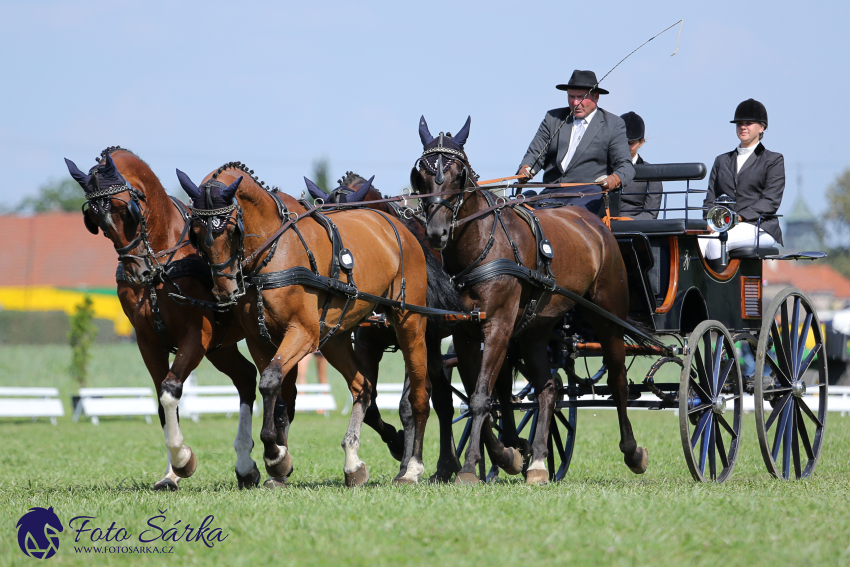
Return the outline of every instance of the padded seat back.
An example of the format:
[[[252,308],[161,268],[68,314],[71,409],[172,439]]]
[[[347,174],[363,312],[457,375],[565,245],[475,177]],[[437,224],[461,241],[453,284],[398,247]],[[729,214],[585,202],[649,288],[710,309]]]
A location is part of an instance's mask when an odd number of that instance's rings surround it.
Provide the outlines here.
[[[625,221],[611,220],[611,231],[616,234],[621,233],[628,233],[639,232],[649,234],[684,234],[686,230],[707,230],[707,224],[705,220],[701,219],[648,219]]]
[[[763,246],[757,249],[754,245],[750,247],[744,247],[735,249],[729,251],[729,257],[733,259],[756,258],[761,258],[770,255],[777,255],[779,252],[778,248],[774,247],[767,247]]]

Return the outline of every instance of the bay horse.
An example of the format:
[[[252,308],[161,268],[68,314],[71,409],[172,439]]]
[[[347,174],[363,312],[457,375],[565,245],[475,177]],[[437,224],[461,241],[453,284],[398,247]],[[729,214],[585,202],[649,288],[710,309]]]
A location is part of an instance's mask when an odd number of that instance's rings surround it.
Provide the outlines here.
[[[235,313],[242,323],[251,355],[261,372],[259,387],[265,407],[261,437],[269,487],[283,486],[293,469],[287,438],[295,401],[295,372],[298,360],[319,348],[332,366],[345,377],[354,400],[349,425],[342,443],[345,455],[344,471],[345,486],[361,486],[369,480],[367,465],[359,458],[360,431],[371,397],[371,380],[376,379],[354,354],[349,334],[376,308],[376,301],[364,300],[360,294],[400,301],[399,308],[377,308],[388,314],[403,355],[410,380],[411,431],[394,484],[416,483],[423,473],[422,442],[430,408],[425,345],[426,316],[404,308],[404,304],[425,305],[427,285],[425,257],[417,241],[394,219],[366,209],[325,216],[295,213],[301,205],[287,194],[267,191],[238,171],[220,170],[206,176],[200,187],[178,170],[179,181],[194,202],[193,216],[207,222],[194,222],[191,230],[212,270],[218,301],[236,301]]]
[[[251,426],[256,387],[256,368],[239,352],[236,343],[244,337],[239,323],[230,313],[213,311],[212,282],[208,268],[185,239],[188,228],[188,211],[182,203],[168,196],[157,177],[145,162],[129,150],[115,146],[103,150],[96,165],[86,175],[72,161],[65,159],[70,173],[83,189],[87,200],[83,207],[83,221],[92,235],[102,231],[118,252],[117,293],[124,312],[134,327],[139,350],[155,386],[158,397],[158,412],[167,450],[167,466],[165,476],[153,486],[155,490],[177,490],[180,479],[190,477],[197,468],[197,456],[185,443],[180,429],[178,406],[184,382],[205,356],[220,371],[227,375],[236,387],[240,399],[238,428],[234,445],[237,455],[235,470],[239,488],[255,487],[260,481],[259,470],[250,456],[253,445]],[[174,361],[169,365],[169,353],[175,353]],[[175,291],[183,300],[172,296]]]
[[[431,385],[431,402],[438,418],[440,446],[436,469],[429,481],[434,482],[448,482],[454,474],[460,470],[460,463],[456,453],[452,429],[454,412],[452,392],[449,381],[443,371],[443,360],[441,354],[441,339],[451,335],[452,326],[439,317],[431,317],[428,322],[426,333],[429,381]],[[387,349],[398,347],[393,328],[369,325],[360,327],[355,331],[354,348],[356,355],[372,380],[372,402],[367,412],[365,422],[377,430],[388,445],[395,458],[403,449],[403,443],[413,441],[402,437],[394,443],[387,434],[389,426],[383,424],[376,403],[379,365]],[[423,225],[394,202],[371,202],[367,206],[397,218],[413,234],[423,249],[428,266],[428,290],[427,305],[446,310],[464,311],[465,307],[441,266],[442,260],[440,252],[430,247]],[[338,181],[339,187],[327,194],[307,186],[313,199],[321,198],[329,203],[356,205],[360,202],[381,201],[386,199],[374,185],[368,184],[368,180],[350,170]],[[413,418],[408,398],[409,382],[406,378],[399,409],[399,417],[403,424],[408,424]],[[361,189],[369,185],[365,193]]]
[[[597,216],[577,206],[536,210],[526,221],[511,207],[500,208],[494,197],[484,188],[478,188],[463,146],[469,133],[470,119],[454,138],[447,135],[432,136],[423,116],[418,127],[424,151],[409,175],[413,193],[426,195],[422,200],[431,247],[442,251],[446,271],[452,275],[468,310],[479,308],[487,313],[487,320],[479,326],[459,325],[453,335],[460,374],[469,395],[472,424],[464,465],[456,478],[457,483],[479,482],[474,472],[480,457],[481,436],[491,455],[505,449],[490,429],[490,406],[493,387],[505,364],[509,341],[515,337],[540,407],[526,483],[532,484],[548,483],[549,475],[546,469],[547,437],[556,400],[555,383],[549,367],[547,348],[554,326],[575,307],[575,301],[516,275],[530,270],[625,321],[629,308],[625,267],[615,237]],[[617,410],[620,429],[620,448],[628,468],[639,475],[647,469],[648,452],[637,446],[626,411],[628,398],[623,327],[585,308],[581,313],[597,335],[608,370],[608,381]],[[483,277],[467,278],[481,265]],[[446,193],[445,198],[425,194]]]

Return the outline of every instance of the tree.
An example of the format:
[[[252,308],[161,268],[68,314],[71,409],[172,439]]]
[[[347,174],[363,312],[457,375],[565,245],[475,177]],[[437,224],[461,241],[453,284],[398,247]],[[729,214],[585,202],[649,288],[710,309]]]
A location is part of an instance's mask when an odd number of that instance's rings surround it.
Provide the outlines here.
[[[829,187],[827,192],[828,208],[826,215],[827,224],[835,245],[828,250],[827,262],[834,268],[845,276],[850,277],[850,247],[848,243],[850,235],[850,167],[838,175],[835,180]]]
[[[58,181],[52,180],[40,186],[37,195],[25,197],[18,205],[15,210],[19,212],[27,212],[40,213],[56,211],[78,212],[86,200],[83,190],[77,182],[69,177]]]
[[[94,316],[93,301],[89,295],[85,295],[82,303],[76,306],[74,314],[70,319],[71,328],[68,334],[69,343],[72,349],[72,357],[69,372],[72,378],[80,387],[84,387],[88,379],[88,366],[91,355],[90,348],[99,331],[93,321]]]

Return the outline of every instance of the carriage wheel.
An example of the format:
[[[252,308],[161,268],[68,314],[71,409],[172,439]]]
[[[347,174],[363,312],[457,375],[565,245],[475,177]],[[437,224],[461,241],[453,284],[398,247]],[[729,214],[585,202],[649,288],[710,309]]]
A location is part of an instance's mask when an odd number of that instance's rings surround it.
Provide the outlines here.
[[[717,321],[709,320],[699,324],[690,336],[680,381],[679,400],[679,412],[680,430],[686,463],[694,479],[699,482],[724,482],[731,474],[736,462],[740,441],[742,418],[742,382],[740,369],[732,338],[723,324]]]
[[[577,408],[571,407],[560,409],[556,408],[551,419],[547,447],[548,451],[547,464],[550,482],[562,480],[568,471],[572,457],[575,443],[577,415]],[[538,425],[539,408],[526,412],[520,420],[517,427],[518,434],[531,445]],[[527,435],[522,435],[529,423],[531,424],[527,431]]]
[[[794,475],[797,479],[808,477],[815,469],[822,448],[827,406],[827,376],[823,334],[817,314],[806,296],[795,288],[786,288],[774,298],[763,318],[756,355],[756,366],[754,384],[756,427],[763,458],[769,472],[775,477],[787,480],[791,478],[792,466]],[[808,385],[804,380],[804,373],[814,366],[818,376],[812,376]]]

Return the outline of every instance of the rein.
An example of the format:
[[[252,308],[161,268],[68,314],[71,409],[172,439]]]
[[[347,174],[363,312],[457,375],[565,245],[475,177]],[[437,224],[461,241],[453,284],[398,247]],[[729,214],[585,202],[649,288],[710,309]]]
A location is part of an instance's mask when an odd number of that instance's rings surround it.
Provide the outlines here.
[[[575,193],[551,193],[529,197],[520,196],[514,199],[508,200],[501,198],[503,202],[497,202],[496,204],[476,212],[467,217],[454,221],[454,226],[458,227],[466,223],[486,215],[495,210],[501,209],[505,207],[511,207],[529,202],[535,202],[541,200],[560,198],[566,198],[590,196],[602,194],[606,194],[608,191],[600,191],[587,193],[583,192]],[[592,185],[585,183],[576,183],[572,184],[559,184],[559,186],[581,186]]]

